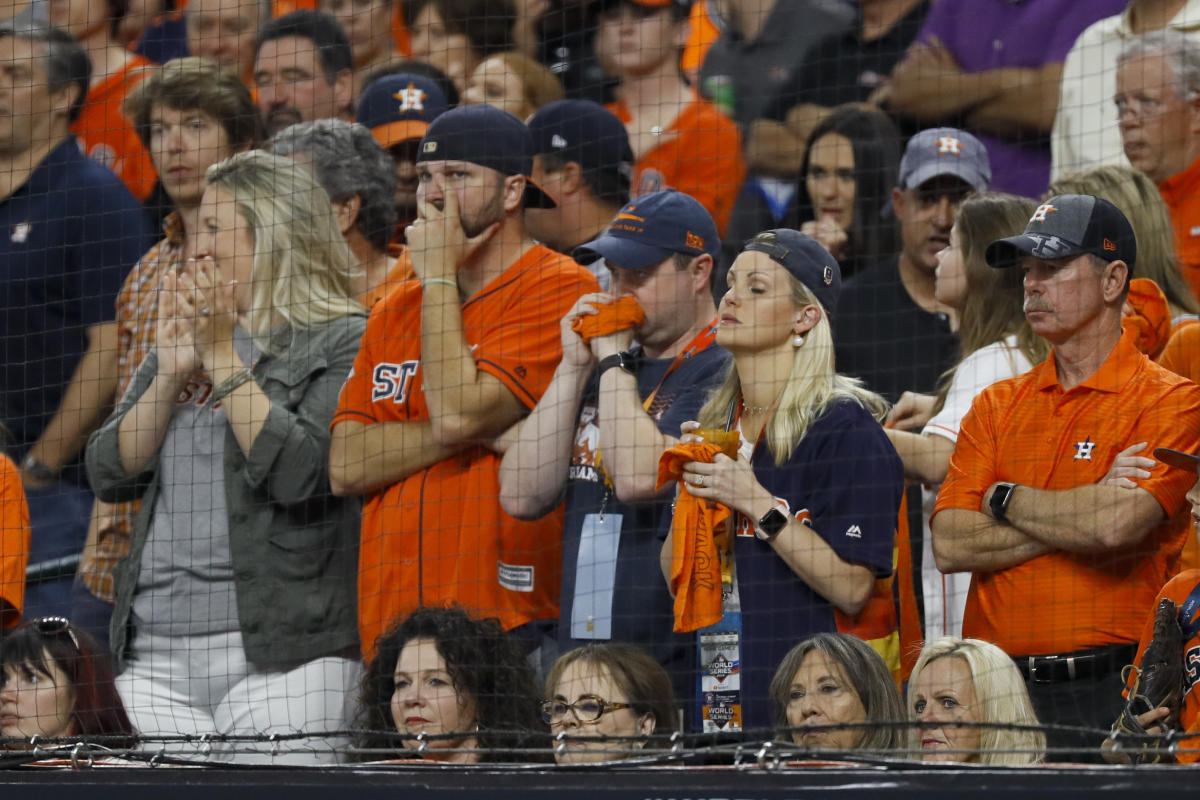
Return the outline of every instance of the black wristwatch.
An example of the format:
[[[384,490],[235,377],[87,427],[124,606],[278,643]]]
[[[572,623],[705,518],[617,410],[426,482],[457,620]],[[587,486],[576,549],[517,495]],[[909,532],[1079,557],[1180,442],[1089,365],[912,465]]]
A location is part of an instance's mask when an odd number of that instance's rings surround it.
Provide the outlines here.
[[[606,357],[599,362],[598,369],[598,374],[602,375],[611,368],[618,367],[632,375],[636,375],[636,367],[637,359],[635,355],[628,351],[622,351]]]
[[[989,501],[989,507],[993,517],[998,521],[1007,522],[1006,512],[1011,500],[1017,484],[1008,482],[1002,482],[997,484],[995,489]]]
[[[767,542],[773,541],[786,526],[788,522],[788,516],[779,507],[774,507],[759,519],[755,528],[755,532],[758,538]]]

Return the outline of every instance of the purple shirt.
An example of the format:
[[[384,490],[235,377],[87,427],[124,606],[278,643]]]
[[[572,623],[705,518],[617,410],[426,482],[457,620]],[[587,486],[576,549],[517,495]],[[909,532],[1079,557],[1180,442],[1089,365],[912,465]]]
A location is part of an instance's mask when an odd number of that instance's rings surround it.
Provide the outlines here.
[[[1047,64],[1063,62],[1076,39],[1089,25],[1101,19],[1121,13],[1127,4],[1126,0],[953,0],[933,4],[917,41],[924,42],[935,36],[945,45],[965,72],[972,73],[1007,67],[1039,68]],[[1019,141],[972,130],[988,149],[993,178],[991,189],[1036,198],[1046,190],[1049,181],[1050,151],[1048,136],[1026,137]]]

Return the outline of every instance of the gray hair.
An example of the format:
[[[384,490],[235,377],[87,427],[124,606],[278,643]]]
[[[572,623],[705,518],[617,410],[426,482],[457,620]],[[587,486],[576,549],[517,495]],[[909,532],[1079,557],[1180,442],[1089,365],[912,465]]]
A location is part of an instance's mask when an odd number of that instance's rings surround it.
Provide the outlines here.
[[[273,153],[294,158],[300,156],[310,159],[308,166],[334,203],[342,203],[357,195],[361,203],[355,225],[367,241],[379,252],[385,252],[392,237],[397,220],[397,213],[394,205],[397,182],[394,163],[365,126],[334,119],[322,119],[293,125],[277,133],[268,145]]]
[[[1172,72],[1173,82],[1180,96],[1189,100],[1200,92],[1200,43],[1195,42],[1187,35],[1173,29],[1163,29],[1134,38],[1127,43],[1120,52],[1117,62],[1118,67],[1129,61],[1146,56],[1161,56]]]
[[[68,120],[74,122],[79,116],[89,88],[92,71],[92,64],[84,48],[66,31],[39,23],[18,23],[11,20],[0,26],[0,38],[11,37],[35,42],[42,45],[48,92],[54,93],[72,84],[76,86],[78,92],[68,111]]]

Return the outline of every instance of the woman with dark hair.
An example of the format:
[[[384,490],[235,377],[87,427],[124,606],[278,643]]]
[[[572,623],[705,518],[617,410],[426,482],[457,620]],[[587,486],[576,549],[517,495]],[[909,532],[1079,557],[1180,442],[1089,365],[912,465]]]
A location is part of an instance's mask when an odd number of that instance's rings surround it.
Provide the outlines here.
[[[517,16],[514,0],[406,0],[404,12],[409,25],[411,58],[433,65],[452,79],[460,92],[465,91],[471,75],[480,62],[494,54],[513,49],[513,31]]]
[[[790,729],[790,739],[796,744],[810,749],[887,751],[903,749],[907,736],[906,730],[899,724],[906,719],[903,703],[887,666],[881,655],[857,637],[838,633],[821,633],[808,638],[794,647],[782,660],[770,685],[773,721],[777,730]],[[839,724],[846,724],[845,728],[832,728]]]
[[[660,743],[679,729],[679,710],[675,704],[671,679],[661,665],[639,647],[622,643],[596,642],[572,650],[559,657],[546,680],[546,701],[542,704],[543,718],[550,726],[552,735],[566,734],[561,753],[556,747],[555,758],[559,764],[609,761],[626,757],[647,746],[646,738],[654,734]]]
[[[81,737],[119,737],[100,739],[98,743],[110,746],[120,746],[133,739],[135,732],[114,685],[113,672],[106,655],[86,631],[74,627],[64,617],[44,617],[20,625],[0,638],[0,737],[28,740],[5,744],[10,750],[30,746],[32,738]]]
[[[364,675],[360,696],[359,727],[366,731],[357,744],[364,750],[412,751],[417,757],[452,763],[541,760],[516,751],[549,746],[540,717],[535,677],[517,640],[506,634],[496,618],[472,619],[463,608],[420,607],[376,641],[377,654]],[[423,734],[431,738],[426,741],[416,738]]]
[[[843,278],[893,255],[897,249],[895,226],[892,221],[880,218],[898,176],[900,156],[900,134],[894,123],[882,112],[866,110],[858,106],[842,106],[815,128],[809,140],[802,166],[800,184],[791,224],[816,239],[840,262]]]

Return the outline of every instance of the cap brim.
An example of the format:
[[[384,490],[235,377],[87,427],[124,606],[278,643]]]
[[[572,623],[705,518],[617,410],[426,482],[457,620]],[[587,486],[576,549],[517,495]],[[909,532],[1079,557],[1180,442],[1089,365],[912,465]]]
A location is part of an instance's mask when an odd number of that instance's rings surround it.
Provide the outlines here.
[[[672,250],[620,237],[613,236],[606,233],[596,239],[579,246],[571,254],[579,264],[587,265],[603,258],[610,267],[631,270],[642,270],[650,268],[660,263],[673,254]]]
[[[1022,257],[1029,256],[1048,260],[1074,257],[1090,251],[1086,248],[1069,243],[1059,237],[1039,234],[1022,234],[994,241],[988,247],[984,256],[988,265],[994,268],[1004,268],[1015,266]]]
[[[1153,452],[1154,457],[1163,462],[1171,466],[1195,472],[1197,472],[1200,464],[1200,456],[1188,454],[1183,452],[1168,448],[1156,448]]]
[[[372,134],[381,147],[386,149],[396,144],[415,139],[421,139],[429,128],[429,122],[415,120],[400,120],[384,124],[371,129]]]
[[[525,176],[526,184],[523,199],[523,208],[543,208],[548,209],[557,207],[557,203],[547,194],[529,177]]]
[[[916,189],[926,182],[938,177],[947,176],[957,177],[965,182],[978,192],[984,192],[988,190],[990,183],[990,179],[973,167],[970,162],[965,162],[957,158],[940,158],[923,165],[916,170],[908,177],[905,188]]]

